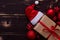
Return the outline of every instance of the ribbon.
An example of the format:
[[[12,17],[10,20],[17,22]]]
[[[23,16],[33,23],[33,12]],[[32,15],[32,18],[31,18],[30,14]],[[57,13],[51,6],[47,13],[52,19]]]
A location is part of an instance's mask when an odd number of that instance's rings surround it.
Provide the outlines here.
[[[51,29],[47,27],[44,23],[40,21],[39,23],[45,28],[47,28],[45,29],[51,33],[48,37],[48,39],[51,35],[51,34],[59,40],[60,40],[60,36],[55,33],[54,31],[57,25],[54,27],[53,25]]]

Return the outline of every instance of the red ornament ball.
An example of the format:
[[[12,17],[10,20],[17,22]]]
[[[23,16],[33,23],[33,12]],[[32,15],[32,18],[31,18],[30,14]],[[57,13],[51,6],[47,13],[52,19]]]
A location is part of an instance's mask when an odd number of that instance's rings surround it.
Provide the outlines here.
[[[53,18],[53,21],[56,21],[57,19],[57,17],[55,15]]]
[[[60,21],[59,21],[55,23],[59,24],[57,25],[60,25]]]
[[[30,23],[26,25],[28,26],[26,27],[28,30],[32,30],[33,29],[33,25]]]
[[[55,7],[54,8],[55,12],[58,12],[59,11],[59,7],[57,6]]]
[[[47,15],[50,17],[54,17],[55,14],[53,9],[49,9],[47,12]]]
[[[34,40],[36,37],[36,35],[34,31],[31,30],[27,32],[27,37],[32,40]]]
[[[57,16],[59,21],[60,21],[60,11]]]

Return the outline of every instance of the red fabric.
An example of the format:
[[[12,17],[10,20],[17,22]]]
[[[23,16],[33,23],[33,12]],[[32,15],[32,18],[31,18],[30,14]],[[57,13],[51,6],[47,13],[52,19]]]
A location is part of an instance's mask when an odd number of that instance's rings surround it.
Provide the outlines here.
[[[30,14],[33,9],[34,11],[34,8],[35,4],[31,4],[33,5],[28,6],[25,10],[26,15],[28,16],[29,12]]]
[[[38,11],[36,10],[31,10],[33,11],[29,14],[28,18],[30,21],[37,15]]]
[[[60,40],[60,36],[58,35],[54,32],[55,28],[53,30],[48,28],[44,23],[40,21],[39,23],[45,28],[47,28],[45,29],[51,33],[48,37],[49,39],[50,35],[52,35],[57,38],[59,39],[57,40]]]
[[[29,6],[25,9],[26,14],[30,13],[34,8],[35,5],[33,4]]]
[[[26,13],[26,15],[30,21],[37,15],[38,11],[34,9],[35,4],[31,4],[33,5],[28,6],[25,11]]]

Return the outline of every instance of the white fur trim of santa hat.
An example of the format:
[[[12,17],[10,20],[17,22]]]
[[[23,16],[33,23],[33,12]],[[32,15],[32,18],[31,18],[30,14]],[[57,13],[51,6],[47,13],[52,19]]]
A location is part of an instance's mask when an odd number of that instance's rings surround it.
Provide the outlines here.
[[[43,14],[40,10],[37,14],[31,21],[31,22],[34,26],[40,19],[44,14]]]

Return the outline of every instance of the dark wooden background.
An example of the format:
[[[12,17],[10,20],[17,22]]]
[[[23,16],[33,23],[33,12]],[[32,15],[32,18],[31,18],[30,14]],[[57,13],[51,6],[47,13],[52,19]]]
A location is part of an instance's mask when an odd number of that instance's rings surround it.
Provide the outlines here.
[[[6,21],[9,20],[10,22],[10,19],[12,23],[11,27],[7,28],[6,28],[1,25],[0,26],[0,37],[4,38],[2,39],[5,40],[27,40],[26,36],[26,32],[27,30],[26,29],[27,19],[24,12],[25,8],[27,5],[24,3],[26,3],[25,0],[0,0],[0,14],[8,14],[10,17],[10,13],[11,15],[14,14],[20,14],[20,16],[13,16],[9,18],[8,19],[8,15],[7,17],[2,17],[5,15],[1,15],[0,18],[0,22],[6,20]]]

